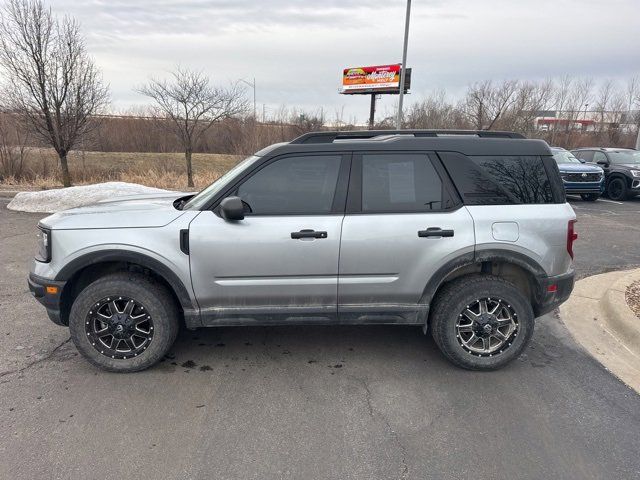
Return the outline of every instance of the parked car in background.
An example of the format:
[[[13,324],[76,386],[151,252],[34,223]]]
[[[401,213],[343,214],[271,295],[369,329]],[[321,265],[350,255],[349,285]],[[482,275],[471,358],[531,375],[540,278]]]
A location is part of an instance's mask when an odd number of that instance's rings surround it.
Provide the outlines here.
[[[569,194],[579,194],[584,201],[596,201],[604,191],[605,185],[605,175],[603,170],[600,166],[583,163],[570,152],[565,149],[556,147],[551,147],[553,157],[557,164],[562,178],[566,193]]]
[[[636,195],[640,194],[640,151],[631,149],[617,148],[584,148],[576,149],[571,151],[576,157],[582,161],[599,165],[602,167],[605,173],[605,190],[608,196],[613,200],[619,201],[628,199]]]

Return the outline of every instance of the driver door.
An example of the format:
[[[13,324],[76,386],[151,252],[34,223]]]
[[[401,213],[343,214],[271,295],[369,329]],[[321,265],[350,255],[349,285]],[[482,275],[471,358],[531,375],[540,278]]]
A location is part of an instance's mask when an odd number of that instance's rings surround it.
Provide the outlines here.
[[[339,248],[350,160],[348,155],[340,153],[325,154],[299,154],[278,157],[261,166],[234,188],[231,195],[239,196],[246,204],[245,219],[237,221],[226,221],[215,211],[204,211],[191,222],[189,236],[192,281],[204,323],[211,325],[229,325],[251,321],[262,323],[290,323],[302,320],[320,322],[336,321],[337,315],[337,288]]]

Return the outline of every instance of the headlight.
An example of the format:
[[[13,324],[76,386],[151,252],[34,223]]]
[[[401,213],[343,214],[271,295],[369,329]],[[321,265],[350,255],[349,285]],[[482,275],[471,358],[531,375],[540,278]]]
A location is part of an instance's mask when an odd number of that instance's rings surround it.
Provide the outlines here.
[[[640,177],[640,170],[631,170],[631,174],[635,177]]]
[[[51,230],[43,228],[38,225],[37,240],[37,247],[35,255],[35,260],[42,262],[49,262],[51,259]]]

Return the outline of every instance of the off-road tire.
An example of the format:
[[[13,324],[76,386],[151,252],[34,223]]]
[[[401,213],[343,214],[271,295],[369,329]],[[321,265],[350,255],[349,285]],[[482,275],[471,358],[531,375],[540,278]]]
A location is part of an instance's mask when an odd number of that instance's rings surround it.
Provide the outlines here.
[[[172,296],[165,286],[144,275],[131,272],[118,272],[101,277],[82,290],[76,298],[71,308],[69,326],[72,340],[80,353],[92,364],[107,371],[127,373],[147,369],[162,359],[173,345],[179,330],[178,311]],[[126,296],[144,304],[153,320],[153,339],[144,351],[135,357],[124,359],[113,359],[102,354],[92,345],[85,328],[87,315],[100,298]]]
[[[596,193],[589,193],[585,194],[581,194],[581,197],[583,201],[595,202],[600,196],[600,194]]]
[[[430,328],[434,341],[447,359],[457,366],[471,370],[492,370],[499,369],[518,357],[529,343],[534,331],[534,315],[530,302],[516,286],[506,280],[492,275],[479,274],[461,277],[450,282],[440,289],[437,294],[430,312]],[[517,314],[518,324],[518,330],[510,345],[500,353],[489,356],[477,356],[464,349],[456,336],[456,324],[458,317],[465,307],[477,299],[486,297],[491,298],[499,298],[509,303]]]

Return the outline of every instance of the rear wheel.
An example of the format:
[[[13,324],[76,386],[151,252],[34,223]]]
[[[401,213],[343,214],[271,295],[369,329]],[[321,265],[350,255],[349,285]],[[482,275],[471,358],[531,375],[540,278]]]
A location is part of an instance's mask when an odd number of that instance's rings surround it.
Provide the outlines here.
[[[492,370],[500,368],[519,356],[531,339],[534,328],[534,315],[529,301],[514,285],[498,277],[487,275],[478,275],[459,278],[446,285],[437,295],[431,313],[431,330],[433,338],[442,352],[451,362],[460,367],[472,370]]]
[[[628,190],[626,181],[622,178],[618,177],[610,181],[607,187],[607,193],[610,199],[613,200],[619,201],[627,199],[628,195],[627,189]]]
[[[71,309],[69,325],[72,339],[82,355],[93,364],[105,370],[117,372],[132,372],[145,369],[155,364],[167,353],[173,344],[177,335],[179,326],[177,309],[170,293],[164,286],[143,275],[129,272],[119,272],[102,277],[89,285],[77,296]]]
[[[581,196],[582,200],[586,201],[590,201],[592,202],[597,200],[600,196],[600,194],[594,193],[589,193],[587,194],[581,194]]]

